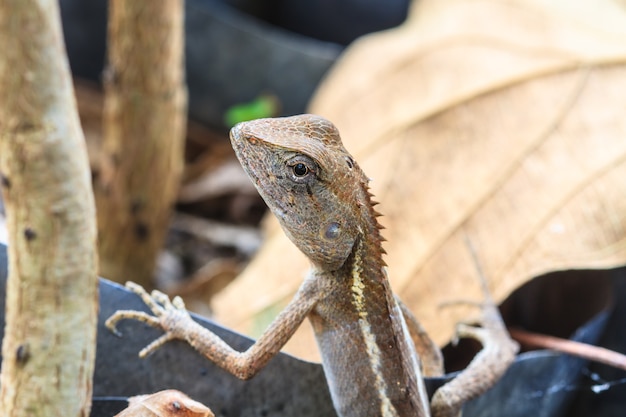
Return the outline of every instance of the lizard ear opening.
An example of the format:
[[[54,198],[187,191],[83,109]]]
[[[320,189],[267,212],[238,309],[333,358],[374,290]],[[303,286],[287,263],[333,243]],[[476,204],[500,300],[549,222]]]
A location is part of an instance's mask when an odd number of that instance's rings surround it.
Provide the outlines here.
[[[354,233],[351,233],[340,220],[334,220],[328,223],[321,224],[319,230],[318,241],[315,245],[316,249],[313,253],[306,253],[312,261],[327,270],[336,270],[342,267],[352,252],[355,241]]]
[[[321,224],[319,229],[314,229],[307,233],[306,228],[301,228],[296,231],[296,236],[291,228],[285,227],[283,219],[279,218],[279,220],[283,225],[283,229],[285,233],[289,238],[309,259],[317,269],[328,271],[335,271],[341,268],[352,253],[356,238],[353,233],[339,222],[335,221],[325,224]]]
[[[341,233],[341,225],[337,222],[330,222],[332,223],[328,224],[324,232],[324,236],[326,239],[333,240],[337,238]]]

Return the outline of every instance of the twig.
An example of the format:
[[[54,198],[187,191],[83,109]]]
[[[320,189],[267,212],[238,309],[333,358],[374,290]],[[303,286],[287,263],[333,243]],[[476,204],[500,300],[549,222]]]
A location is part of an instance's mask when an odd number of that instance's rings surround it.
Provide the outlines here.
[[[521,344],[530,347],[549,349],[594,361],[615,367],[621,369],[626,370],[626,355],[608,349],[579,342],[531,332],[517,328],[508,328],[509,332],[513,338]]]

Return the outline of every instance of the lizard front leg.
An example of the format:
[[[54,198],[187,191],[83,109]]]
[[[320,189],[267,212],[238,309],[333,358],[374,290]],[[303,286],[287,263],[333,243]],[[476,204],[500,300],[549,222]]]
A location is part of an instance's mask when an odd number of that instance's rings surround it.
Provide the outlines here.
[[[320,293],[317,289],[318,284],[313,280],[306,280],[288,306],[279,314],[268,328],[250,348],[244,352],[236,351],[215,334],[194,321],[186,310],[181,297],[175,297],[172,301],[163,293],[155,291],[150,295],[141,286],[128,282],[127,288],[139,295],[152,311],[154,316],[138,311],[125,310],[114,313],[106,322],[106,327],[116,334],[120,335],[116,328],[118,321],[126,319],[134,319],[165,331],[165,333],[141,351],[139,356],[143,357],[153,352],[168,341],[176,339],[184,340],[215,364],[241,379],[250,379],[274,357],[290,338],[316,304]]]

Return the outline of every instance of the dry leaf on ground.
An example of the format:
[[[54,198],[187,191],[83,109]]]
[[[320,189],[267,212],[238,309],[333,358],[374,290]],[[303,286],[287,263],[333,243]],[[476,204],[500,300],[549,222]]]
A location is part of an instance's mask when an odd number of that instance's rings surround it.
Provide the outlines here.
[[[481,300],[476,269],[465,240],[472,241],[496,299],[501,300],[530,278],[550,271],[575,268],[604,268],[626,263],[626,6],[618,1],[512,1],[422,0],[412,10],[408,21],[398,29],[369,36],[352,46],[319,90],[310,110],[331,119],[339,128],[345,144],[372,179],[372,190],[381,203],[392,285],[440,344],[451,336],[454,324],[468,312],[457,308],[439,309],[440,302],[462,299]],[[263,249],[242,276],[215,300],[217,319],[249,334],[268,310],[276,310],[288,302],[301,281],[308,264],[305,259],[274,224]],[[308,334],[295,339],[290,351],[308,356],[315,349]]]

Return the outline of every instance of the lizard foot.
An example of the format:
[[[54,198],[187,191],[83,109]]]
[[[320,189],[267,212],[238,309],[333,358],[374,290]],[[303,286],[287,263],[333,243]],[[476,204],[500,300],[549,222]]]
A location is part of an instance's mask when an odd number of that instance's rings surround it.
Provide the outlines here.
[[[186,309],[183,300],[177,296],[170,300],[167,295],[159,291],[155,290],[150,294],[141,286],[132,282],[126,282],[126,288],[140,296],[144,302],[154,314],[153,316],[141,311],[129,310],[120,310],[116,312],[105,321],[105,326],[118,337],[122,335],[117,329],[117,323],[122,320],[130,319],[139,321],[155,328],[161,329],[166,332],[162,336],[155,340],[138,353],[141,358],[148,356],[170,340],[179,339],[186,340],[186,327],[185,322],[193,321]]]
[[[464,403],[482,394],[494,385],[502,376],[514,360],[519,347],[510,337],[503,321],[497,308],[490,299],[483,303],[469,303],[480,307],[482,313],[477,324],[457,323],[455,338],[472,338],[481,343],[482,347],[465,369],[458,376],[441,387],[435,392],[431,404],[432,417],[457,417],[461,415],[461,408]]]
[[[456,332],[455,337],[457,341],[460,338],[471,338],[476,340],[482,344],[483,348],[487,347],[493,344],[497,344],[501,346],[503,341],[507,340],[514,343],[510,338],[504,322],[497,307],[490,298],[484,302],[458,301],[454,304],[465,304],[477,307],[481,310],[481,314],[475,323],[458,323],[456,327]],[[495,339],[498,343],[493,343]],[[509,345],[509,342],[504,345]]]

